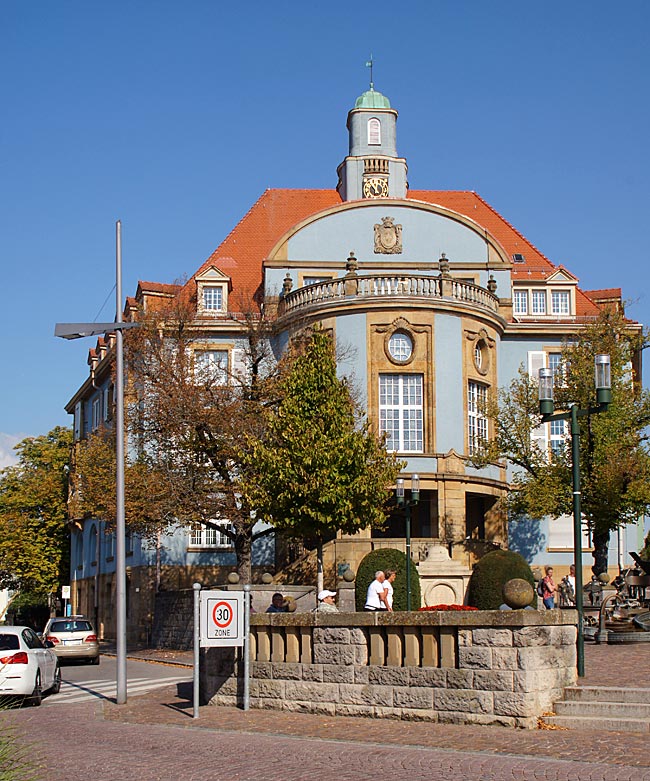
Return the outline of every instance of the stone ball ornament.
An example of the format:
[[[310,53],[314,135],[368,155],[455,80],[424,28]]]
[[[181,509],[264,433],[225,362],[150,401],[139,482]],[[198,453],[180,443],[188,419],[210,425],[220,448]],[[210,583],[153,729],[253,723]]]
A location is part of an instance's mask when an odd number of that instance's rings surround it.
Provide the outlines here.
[[[348,566],[342,573],[342,579],[346,582],[353,582],[356,576],[354,571]]]
[[[530,605],[533,600],[535,592],[531,584],[527,581],[521,578],[515,578],[506,582],[503,587],[503,596],[505,604],[514,609],[522,609]]]
[[[237,572],[230,572],[227,577],[227,580],[229,584],[234,584],[232,585],[239,583],[240,579],[240,578]]]
[[[263,572],[261,579],[263,584],[271,584],[273,581],[273,576],[270,572],[265,572],[264,574]]]
[[[284,599],[284,603],[283,603],[286,608],[287,612],[292,613],[297,610],[297,604],[295,600],[290,596],[285,596]]]

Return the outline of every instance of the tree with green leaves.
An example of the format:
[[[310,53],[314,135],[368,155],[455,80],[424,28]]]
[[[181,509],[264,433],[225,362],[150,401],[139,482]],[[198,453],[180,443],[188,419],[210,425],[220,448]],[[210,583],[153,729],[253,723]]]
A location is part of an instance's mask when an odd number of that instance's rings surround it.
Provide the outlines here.
[[[609,535],[619,527],[634,522],[650,508],[650,459],[647,430],[650,419],[650,394],[641,388],[635,373],[638,355],[648,344],[648,335],[627,320],[622,312],[607,307],[596,321],[586,325],[564,344],[561,353],[561,367],[555,377],[555,410],[567,410],[575,403],[583,410],[595,405],[594,356],[605,352],[611,357],[612,401],[607,412],[579,418],[580,430],[581,505],[583,518],[593,540],[594,574],[607,571]],[[500,458],[507,458],[516,470],[509,505],[512,514],[533,516],[569,514],[572,510],[572,475],[570,426],[566,424],[563,446],[549,451],[537,435],[542,424],[539,411],[537,378],[529,377],[522,367],[517,378],[488,402],[485,412],[493,422],[494,434],[477,460],[478,465]]]
[[[26,438],[17,445],[18,463],[3,470],[0,474],[0,587],[9,588],[42,603],[62,585],[69,582],[69,532],[67,522],[68,473],[73,433],[68,428],[56,427],[46,435]]]
[[[285,360],[279,384],[279,404],[267,410],[263,437],[249,439],[244,459],[249,478],[241,482],[245,502],[255,509],[256,517],[288,535],[314,541],[318,552],[318,589],[322,588],[322,545],[340,531],[350,535],[364,528],[381,526],[385,521],[390,488],[403,464],[385,450],[383,440],[373,432],[353,398],[347,381],[338,377],[333,341],[329,335],[316,327],[294,342]]]

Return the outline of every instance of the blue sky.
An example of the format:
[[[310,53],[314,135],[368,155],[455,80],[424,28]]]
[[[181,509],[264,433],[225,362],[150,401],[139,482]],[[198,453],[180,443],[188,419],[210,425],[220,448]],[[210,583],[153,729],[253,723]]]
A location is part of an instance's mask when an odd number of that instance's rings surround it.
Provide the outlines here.
[[[114,221],[123,220],[124,294],[134,294],[138,279],[167,282],[192,274],[267,187],[335,187],[337,166],[347,152],[346,116],[356,97],[368,87],[367,57],[373,52],[375,84],[400,112],[397,150],[407,158],[412,189],[475,189],[555,263],[565,263],[587,289],[622,285],[631,316],[650,323],[646,226],[648,222],[648,101],[650,5],[632,0],[614,7],[606,2],[464,2],[460,0],[395,3],[250,2],[238,5],[200,0],[92,3],[81,1],[4,0],[0,30],[0,102],[0,256],[3,274],[1,317],[0,452],[13,436],[36,435],[70,421],[62,408],[87,375],[86,356],[94,340],[68,342],[52,337],[55,321],[111,320],[114,315]]]

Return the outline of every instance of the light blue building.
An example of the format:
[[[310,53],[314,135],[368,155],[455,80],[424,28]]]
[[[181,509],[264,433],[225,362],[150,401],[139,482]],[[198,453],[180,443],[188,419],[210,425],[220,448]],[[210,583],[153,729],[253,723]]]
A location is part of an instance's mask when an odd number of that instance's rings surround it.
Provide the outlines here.
[[[134,298],[127,300],[126,317],[134,317],[161,300],[184,296],[193,302],[201,334],[193,346],[195,364],[223,367],[224,376],[247,371],[243,321],[234,311],[244,296],[276,323],[274,349],[279,356],[291,335],[306,324],[319,323],[331,331],[341,349],[340,372],[353,378],[373,424],[388,435],[388,443],[407,463],[404,476],[419,474],[421,499],[412,516],[413,551],[432,587],[423,591],[426,603],[460,598],[455,585],[436,575],[437,560],[461,581],[477,556],[496,544],[519,549],[533,565],[555,564],[560,576],[571,562],[573,543],[570,518],[535,520],[508,525],[498,502],[507,492],[511,476],[503,463],[475,469],[470,457],[491,429],[480,405],[490,391],[510,383],[522,364],[536,377],[539,367],[553,367],[559,358],[563,338],[594,319],[602,306],[621,306],[621,289],[583,290],[570,270],[554,264],[474,191],[409,190],[407,162],[397,151],[397,113],[387,98],[372,88],[359,97],[347,117],[348,152],[337,170],[338,184],[333,190],[267,190],[184,286],[141,282]],[[212,528],[180,531],[153,544],[131,540],[129,602],[134,605],[133,588],[149,595],[160,585],[166,588],[188,587],[195,573],[205,567],[221,577],[234,562],[228,539]],[[73,534],[73,579],[78,607],[101,615],[112,594],[112,541],[95,521],[84,520]],[[75,417],[75,437],[80,438],[111,417],[111,337],[90,353],[90,377],[67,405]],[[333,568],[354,567],[366,552],[379,545],[404,546],[403,518],[394,516],[386,529],[333,540],[325,558]],[[627,528],[619,541],[621,558],[640,547],[643,526]],[[546,423],[535,433],[546,448],[565,437],[561,426]],[[260,570],[276,565],[269,537],[254,552]],[[612,541],[612,565],[618,561],[617,540]],[[145,625],[151,610],[141,609],[138,620]],[[592,559],[587,553],[583,564],[587,573]]]

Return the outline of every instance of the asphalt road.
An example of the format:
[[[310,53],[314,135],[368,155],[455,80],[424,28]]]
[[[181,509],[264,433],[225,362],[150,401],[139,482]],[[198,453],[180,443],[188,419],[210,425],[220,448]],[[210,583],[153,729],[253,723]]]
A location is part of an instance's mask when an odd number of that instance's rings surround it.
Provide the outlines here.
[[[114,657],[102,655],[99,665],[90,665],[84,662],[64,661],[61,666],[62,678],[61,690],[59,694],[49,694],[44,698],[42,707],[53,707],[86,702],[115,701],[116,691],[116,661]],[[127,659],[127,697],[141,695],[159,688],[192,680],[192,670],[178,667]]]

